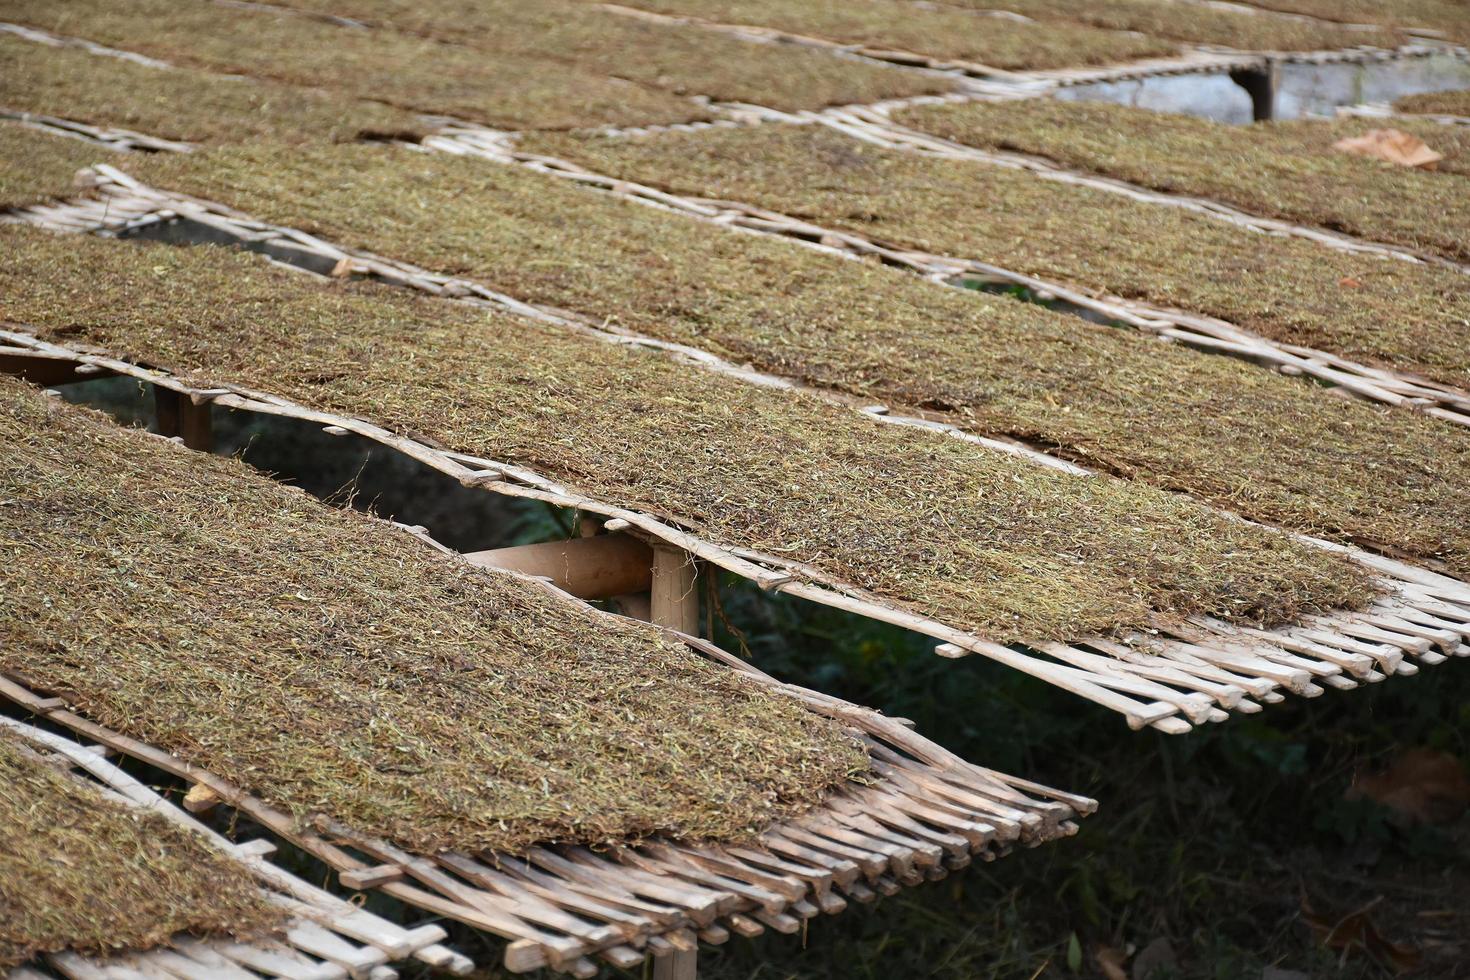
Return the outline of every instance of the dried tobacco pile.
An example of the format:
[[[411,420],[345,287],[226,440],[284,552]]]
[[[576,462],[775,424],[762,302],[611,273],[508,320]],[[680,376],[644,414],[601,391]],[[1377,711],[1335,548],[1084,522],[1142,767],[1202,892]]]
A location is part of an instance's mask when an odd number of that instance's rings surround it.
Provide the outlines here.
[[[50,115],[95,125],[125,128],[166,139],[196,142],[242,142],[266,137],[279,142],[351,140],[365,134],[389,134],[415,140],[428,131],[417,115],[374,102],[336,96],[323,91],[263,81],[253,83],[187,68],[163,70],[116,58],[100,57],[76,48],[46,46],[0,34],[0,105],[8,109]]]
[[[373,147],[337,147],[303,155],[265,148],[149,162],[138,174],[340,242],[411,260],[436,271],[469,275],[509,293],[703,348],[771,371],[909,409],[936,411],[972,431],[1034,439],[1094,467],[1194,494],[1247,516],[1300,530],[1368,543],[1470,569],[1470,499],[1457,488],[1470,478],[1470,433],[1411,412],[1381,410],[1228,358],[1206,356],[1004,298],[946,289],[876,265],[832,259],[788,242],[735,233],[513,168],[473,159]]]
[[[1325,0],[1242,0],[1252,6],[1268,10],[1305,15],[1338,22],[1376,24],[1402,29],[1427,28],[1438,31],[1451,40],[1470,41],[1470,19],[1466,16],[1464,0]]]
[[[699,95],[722,101],[750,102],[790,110],[875,101],[903,96],[952,90],[951,80],[843,58],[799,46],[750,43],[691,25],[657,23],[618,15],[579,0],[475,0],[423,0],[409,5],[397,0],[289,0],[289,7],[464,44],[495,56],[542,57],[680,95]]]
[[[490,58],[469,48],[389,31],[358,30],[290,13],[209,3],[177,3],[172,0],[133,0],[123,5],[104,0],[75,0],[59,5],[48,0],[14,0],[6,5],[7,20],[139,52],[177,65],[247,75],[326,90],[340,97],[375,100],[404,109],[455,116],[494,126],[559,129],[593,125],[671,122],[707,118],[708,111],[687,99],[554,60],[509,52]]]
[[[87,716],[220,775],[304,820],[319,813],[411,849],[516,850],[541,841],[618,842],[651,834],[736,840],[819,803],[829,790],[867,768],[866,752],[842,727],[668,640],[650,627],[614,620],[508,577],[477,571],[359,513],[334,510],[233,460],[201,456],[5,380],[0,426],[0,668],[64,698]],[[212,342],[227,342],[177,258],[186,253],[91,241],[147,261],[97,292],[137,310],[134,324],[191,344],[183,323],[153,317],[163,296]],[[220,304],[241,303],[236,325],[307,335],[315,324],[267,301],[247,283]],[[85,305],[62,299],[70,323],[89,317]],[[239,349],[267,340],[259,333],[228,340]],[[230,257],[263,273],[257,260]]]
[[[148,949],[167,942],[174,934],[248,936],[267,932],[281,923],[281,910],[268,904],[249,873],[161,815],[141,811],[105,797],[100,790],[66,774],[17,734],[0,730],[0,931],[0,968],[19,965],[44,952],[70,951],[99,955]],[[8,397],[17,383],[5,380],[2,385]],[[0,539],[0,547],[12,553],[15,543]]]
[[[1360,604],[1372,590],[1354,563],[1142,485],[1066,474],[936,433],[885,425],[823,400],[708,374],[655,353],[613,345],[564,330],[402,291],[312,280],[218,248],[171,248],[16,231],[7,236],[0,289],[13,296],[5,315],[60,341],[98,346],[211,383],[234,381],[342,414],[359,415],[464,451],[530,467],[598,498],[673,518],[723,546],[755,549],[795,560],[912,610],[997,639],[1070,638],[1154,622],[1160,614],[1205,612],[1238,620],[1278,622],[1312,609]],[[324,587],[292,585],[300,571],[282,572],[287,609],[299,593],[315,601]],[[659,732],[684,744],[693,740],[666,720]],[[594,660],[569,636],[557,642]],[[661,687],[657,703],[678,703]],[[210,585],[204,595],[230,594]]]
[[[1323,21],[1314,22],[1197,3],[1180,3],[1169,0],[1089,0],[1083,4],[1073,0],[1005,0],[1003,9],[1049,23],[1081,23],[1100,28],[1137,32],[1154,37],[1200,44],[1219,45],[1237,49],[1286,51],[1336,49],[1365,45],[1392,47],[1402,43],[1402,37],[1392,30],[1371,31],[1357,30]],[[996,0],[951,0],[960,6],[984,10],[996,9]]]
[[[631,139],[545,140],[540,143],[596,169],[698,195],[749,202],[909,247],[975,259],[1093,290],[1221,318],[1277,340],[1331,351],[1361,362],[1423,374],[1446,383],[1470,387],[1464,340],[1470,321],[1470,279],[1453,269],[1337,252],[1301,239],[1269,237],[1171,206],[1140,203],[1110,192],[1044,181],[1024,172],[963,160],[932,157],[879,148],[814,124],[718,129]]]
[[[940,4],[919,5],[898,0],[865,0],[855,3],[812,3],[807,0],[636,0],[633,6],[665,14],[698,17],[721,23],[759,26],[849,44],[859,44],[882,50],[900,50],[940,59],[966,60],[1004,69],[1040,69],[1112,63],[1178,52],[1178,46],[1172,42],[1136,35],[1100,30],[1080,24],[1031,24],[1011,18],[985,16]]]
[[[29,205],[72,192],[76,172],[99,162],[117,162],[118,153],[96,144],[46,132],[18,123],[0,121],[0,208],[11,208]]]
[[[1116,177],[1164,191],[1208,197],[1260,215],[1316,225],[1464,261],[1470,258],[1470,217],[1461,203],[1470,193],[1470,184],[1452,174],[1399,167],[1333,150],[1333,143],[1381,126],[1382,121],[1357,119],[1334,121],[1305,120],[1233,126],[1187,116],[1103,103],[1033,99],[1013,102],[918,108],[897,113],[895,121],[960,143],[1042,156],[1064,165]],[[1470,136],[1442,126],[1410,123],[1410,128],[1439,152],[1470,166]]]
[[[1470,117],[1470,90],[1451,90],[1438,92],[1424,93],[1405,97],[1394,102],[1394,108],[1399,112],[1415,114],[1438,114]],[[1459,130],[1453,130],[1451,134],[1458,135]]]

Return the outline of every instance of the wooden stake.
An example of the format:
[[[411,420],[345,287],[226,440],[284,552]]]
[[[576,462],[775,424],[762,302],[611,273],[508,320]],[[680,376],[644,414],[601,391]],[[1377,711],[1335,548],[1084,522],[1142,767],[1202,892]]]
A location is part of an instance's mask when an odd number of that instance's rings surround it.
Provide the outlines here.
[[[655,545],[653,551],[651,595],[651,617],[654,624],[667,627],[692,636],[697,636],[699,629],[699,598],[696,582],[697,570],[694,558],[683,550]]]
[[[186,397],[180,397],[179,402],[179,419],[180,433],[186,446],[191,449],[202,452],[211,452],[213,448],[212,417],[212,408],[210,402],[196,403]]]
[[[697,980],[697,950],[676,950],[666,955],[654,959],[653,980]]]
[[[184,398],[178,391],[159,385],[153,385],[156,427],[158,434],[168,438],[180,436],[181,402]]]

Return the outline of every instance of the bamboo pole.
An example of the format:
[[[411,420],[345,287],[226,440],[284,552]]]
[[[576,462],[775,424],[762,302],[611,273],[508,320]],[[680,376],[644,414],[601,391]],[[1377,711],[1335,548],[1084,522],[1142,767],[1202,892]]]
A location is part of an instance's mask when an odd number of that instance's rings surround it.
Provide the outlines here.
[[[653,549],[632,535],[619,533],[598,535],[551,542],[468,553],[464,557],[473,564],[507,570],[547,579],[556,587],[581,599],[606,599],[649,590],[654,560]]]

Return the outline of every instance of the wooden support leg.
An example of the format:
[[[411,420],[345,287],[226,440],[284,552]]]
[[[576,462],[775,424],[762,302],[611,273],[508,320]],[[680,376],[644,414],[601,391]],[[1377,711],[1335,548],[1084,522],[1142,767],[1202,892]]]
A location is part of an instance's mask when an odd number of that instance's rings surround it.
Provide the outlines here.
[[[1244,89],[1252,99],[1253,121],[1268,121],[1274,119],[1276,98],[1280,71],[1278,66],[1274,61],[1268,68],[1236,70],[1230,73],[1231,80]]]
[[[213,448],[212,417],[212,407],[210,403],[196,404],[186,397],[181,397],[180,402],[180,425],[182,438],[186,447],[202,452],[211,452]]]
[[[699,635],[699,596],[696,578],[697,570],[694,558],[680,549],[656,545],[653,550],[653,569],[651,589],[651,617],[653,623],[672,628],[691,635]]]
[[[211,452],[213,447],[212,424],[212,411],[210,403],[196,404],[189,398],[174,390],[154,385],[155,416],[158,433],[169,438],[181,437],[188,448],[203,452]]]
[[[159,435],[171,438],[180,435],[180,404],[182,397],[178,392],[155,384],[153,388],[156,427]]]
[[[677,950],[662,957],[654,958],[653,980],[697,980],[697,950]]]

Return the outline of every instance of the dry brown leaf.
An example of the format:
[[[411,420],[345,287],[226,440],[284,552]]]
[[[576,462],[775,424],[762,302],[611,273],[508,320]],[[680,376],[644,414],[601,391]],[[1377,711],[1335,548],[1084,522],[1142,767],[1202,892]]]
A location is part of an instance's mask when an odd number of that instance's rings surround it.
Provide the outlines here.
[[[1340,951],[1345,955],[1364,955],[1379,965],[1396,973],[1404,973],[1416,968],[1422,959],[1420,951],[1411,945],[1394,943],[1383,936],[1368,914],[1378,900],[1335,921],[1316,913],[1304,895],[1301,904],[1301,916],[1324,947]]]
[[[1096,950],[1094,956],[1096,964],[1106,980],[1129,980],[1129,975],[1125,967],[1129,955],[1123,950],[1108,946],[1099,946]]]
[[[1429,147],[1418,137],[1400,130],[1390,128],[1372,130],[1362,136],[1345,138],[1333,144],[1333,148],[1339,151],[1379,159],[1392,164],[1422,169],[1434,169],[1443,156]]]
[[[1407,826],[1442,824],[1455,820],[1470,807],[1470,780],[1458,759],[1450,754],[1430,749],[1418,748],[1403,753],[1384,771],[1355,777],[1346,794],[1347,799],[1368,798],[1390,809],[1399,822]]]

